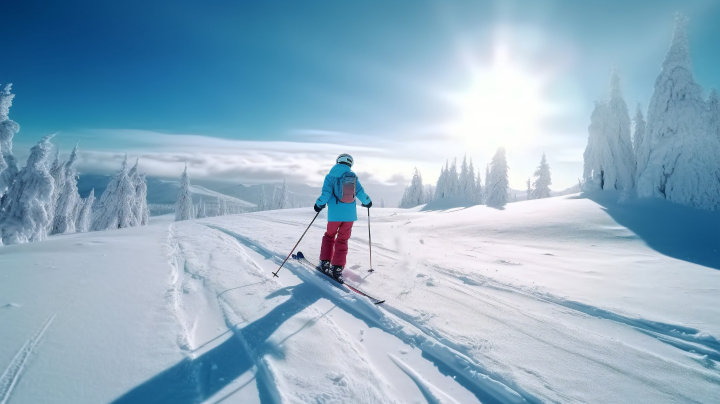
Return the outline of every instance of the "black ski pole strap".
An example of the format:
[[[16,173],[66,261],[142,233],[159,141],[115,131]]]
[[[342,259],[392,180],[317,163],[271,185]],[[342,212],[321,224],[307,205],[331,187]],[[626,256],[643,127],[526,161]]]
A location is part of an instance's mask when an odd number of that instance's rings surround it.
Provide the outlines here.
[[[294,251],[297,247],[318,216],[320,212],[317,212],[316,214],[308,226],[305,230],[300,238],[295,245],[291,251],[280,266],[276,271],[272,273],[274,277],[278,277],[278,273],[291,256]]]

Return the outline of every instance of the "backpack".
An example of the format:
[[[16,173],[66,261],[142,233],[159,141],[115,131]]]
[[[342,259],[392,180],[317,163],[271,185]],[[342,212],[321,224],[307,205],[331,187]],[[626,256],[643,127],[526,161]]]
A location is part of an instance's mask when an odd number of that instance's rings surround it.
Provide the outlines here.
[[[333,187],[333,193],[338,201],[344,203],[354,203],[356,195],[356,190],[357,176],[351,171],[343,173],[340,177],[337,178]]]

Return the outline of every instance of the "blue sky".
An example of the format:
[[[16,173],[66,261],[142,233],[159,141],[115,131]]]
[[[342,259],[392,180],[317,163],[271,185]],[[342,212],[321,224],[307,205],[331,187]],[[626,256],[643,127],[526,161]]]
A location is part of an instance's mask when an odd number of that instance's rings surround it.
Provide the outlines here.
[[[288,179],[316,185],[337,154],[348,151],[355,154],[358,170],[375,182],[403,181],[417,165],[427,180],[434,181],[444,160],[467,152],[483,168],[499,144],[508,147],[511,185],[520,189],[545,151],[553,169],[555,190],[573,185],[581,174],[582,158],[593,101],[604,96],[612,67],[619,69],[631,115],[638,101],[645,109],[672,33],[674,13],[681,10],[691,18],[688,30],[696,80],[707,90],[720,87],[720,1],[135,1],[5,1],[0,8],[0,83],[12,82],[17,95],[10,116],[22,126],[14,147],[19,156],[45,133],[59,132],[54,141],[67,151],[80,140],[82,171],[115,170],[123,153],[141,157],[141,165],[151,175],[176,177],[187,160],[194,177],[242,182]],[[494,108],[497,95],[509,97],[498,113],[506,116],[491,125],[466,119],[472,108]],[[485,87],[499,78],[534,91]],[[506,70],[517,72],[508,77],[496,75]],[[528,115],[523,104],[536,111]]]

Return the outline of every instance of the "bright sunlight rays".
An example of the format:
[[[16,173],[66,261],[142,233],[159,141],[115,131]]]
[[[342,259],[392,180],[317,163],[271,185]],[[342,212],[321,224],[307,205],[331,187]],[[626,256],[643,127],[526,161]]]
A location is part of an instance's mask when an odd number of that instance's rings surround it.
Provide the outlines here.
[[[541,77],[535,77],[510,59],[507,48],[497,47],[492,65],[488,68],[476,69],[470,86],[466,92],[456,95],[453,99],[459,107],[459,119],[452,126],[452,132],[461,138],[467,146],[477,149],[493,149],[500,146],[508,148],[527,145],[539,130],[540,122],[548,108],[541,95],[543,81]]]

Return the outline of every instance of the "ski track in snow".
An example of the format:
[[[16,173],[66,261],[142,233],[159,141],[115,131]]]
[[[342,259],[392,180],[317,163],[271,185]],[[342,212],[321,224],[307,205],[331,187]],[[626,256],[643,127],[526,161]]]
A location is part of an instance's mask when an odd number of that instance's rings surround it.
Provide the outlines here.
[[[700,330],[685,326],[654,321],[646,319],[629,317],[587,304],[558,297],[548,293],[541,293],[498,282],[490,278],[477,274],[465,274],[453,269],[441,267],[435,264],[425,263],[450,278],[460,280],[464,285],[488,287],[506,292],[520,294],[547,303],[564,307],[584,315],[612,321],[628,326],[642,333],[674,347],[688,352],[706,356],[710,359],[720,362],[720,342],[713,336]]]
[[[394,355],[388,354],[392,361],[406,374],[413,380],[418,387],[429,404],[459,404],[457,401],[448,396],[434,386],[426,380],[417,372]]]
[[[505,380],[500,375],[492,374],[468,356],[462,353],[462,347],[437,335],[414,321],[412,316],[392,307],[387,302],[377,307],[364,297],[347,295],[343,290],[334,287],[328,288],[333,283],[321,275],[310,272],[299,263],[288,261],[284,268],[290,271],[304,282],[315,285],[325,293],[327,298],[339,307],[361,319],[366,323],[396,337],[401,341],[421,350],[426,357],[445,373],[453,373],[458,383],[471,392],[483,403],[541,403],[539,399],[512,382]],[[265,257],[280,264],[285,256],[268,249],[260,243],[242,235],[215,225],[205,225],[210,228],[226,234],[236,239],[242,244]]]
[[[46,321],[41,328],[36,334],[26,341],[11,361],[0,377],[0,404],[7,404],[25,368],[26,363],[38,345],[41,341],[43,336],[54,319],[56,315],[52,314]]]

